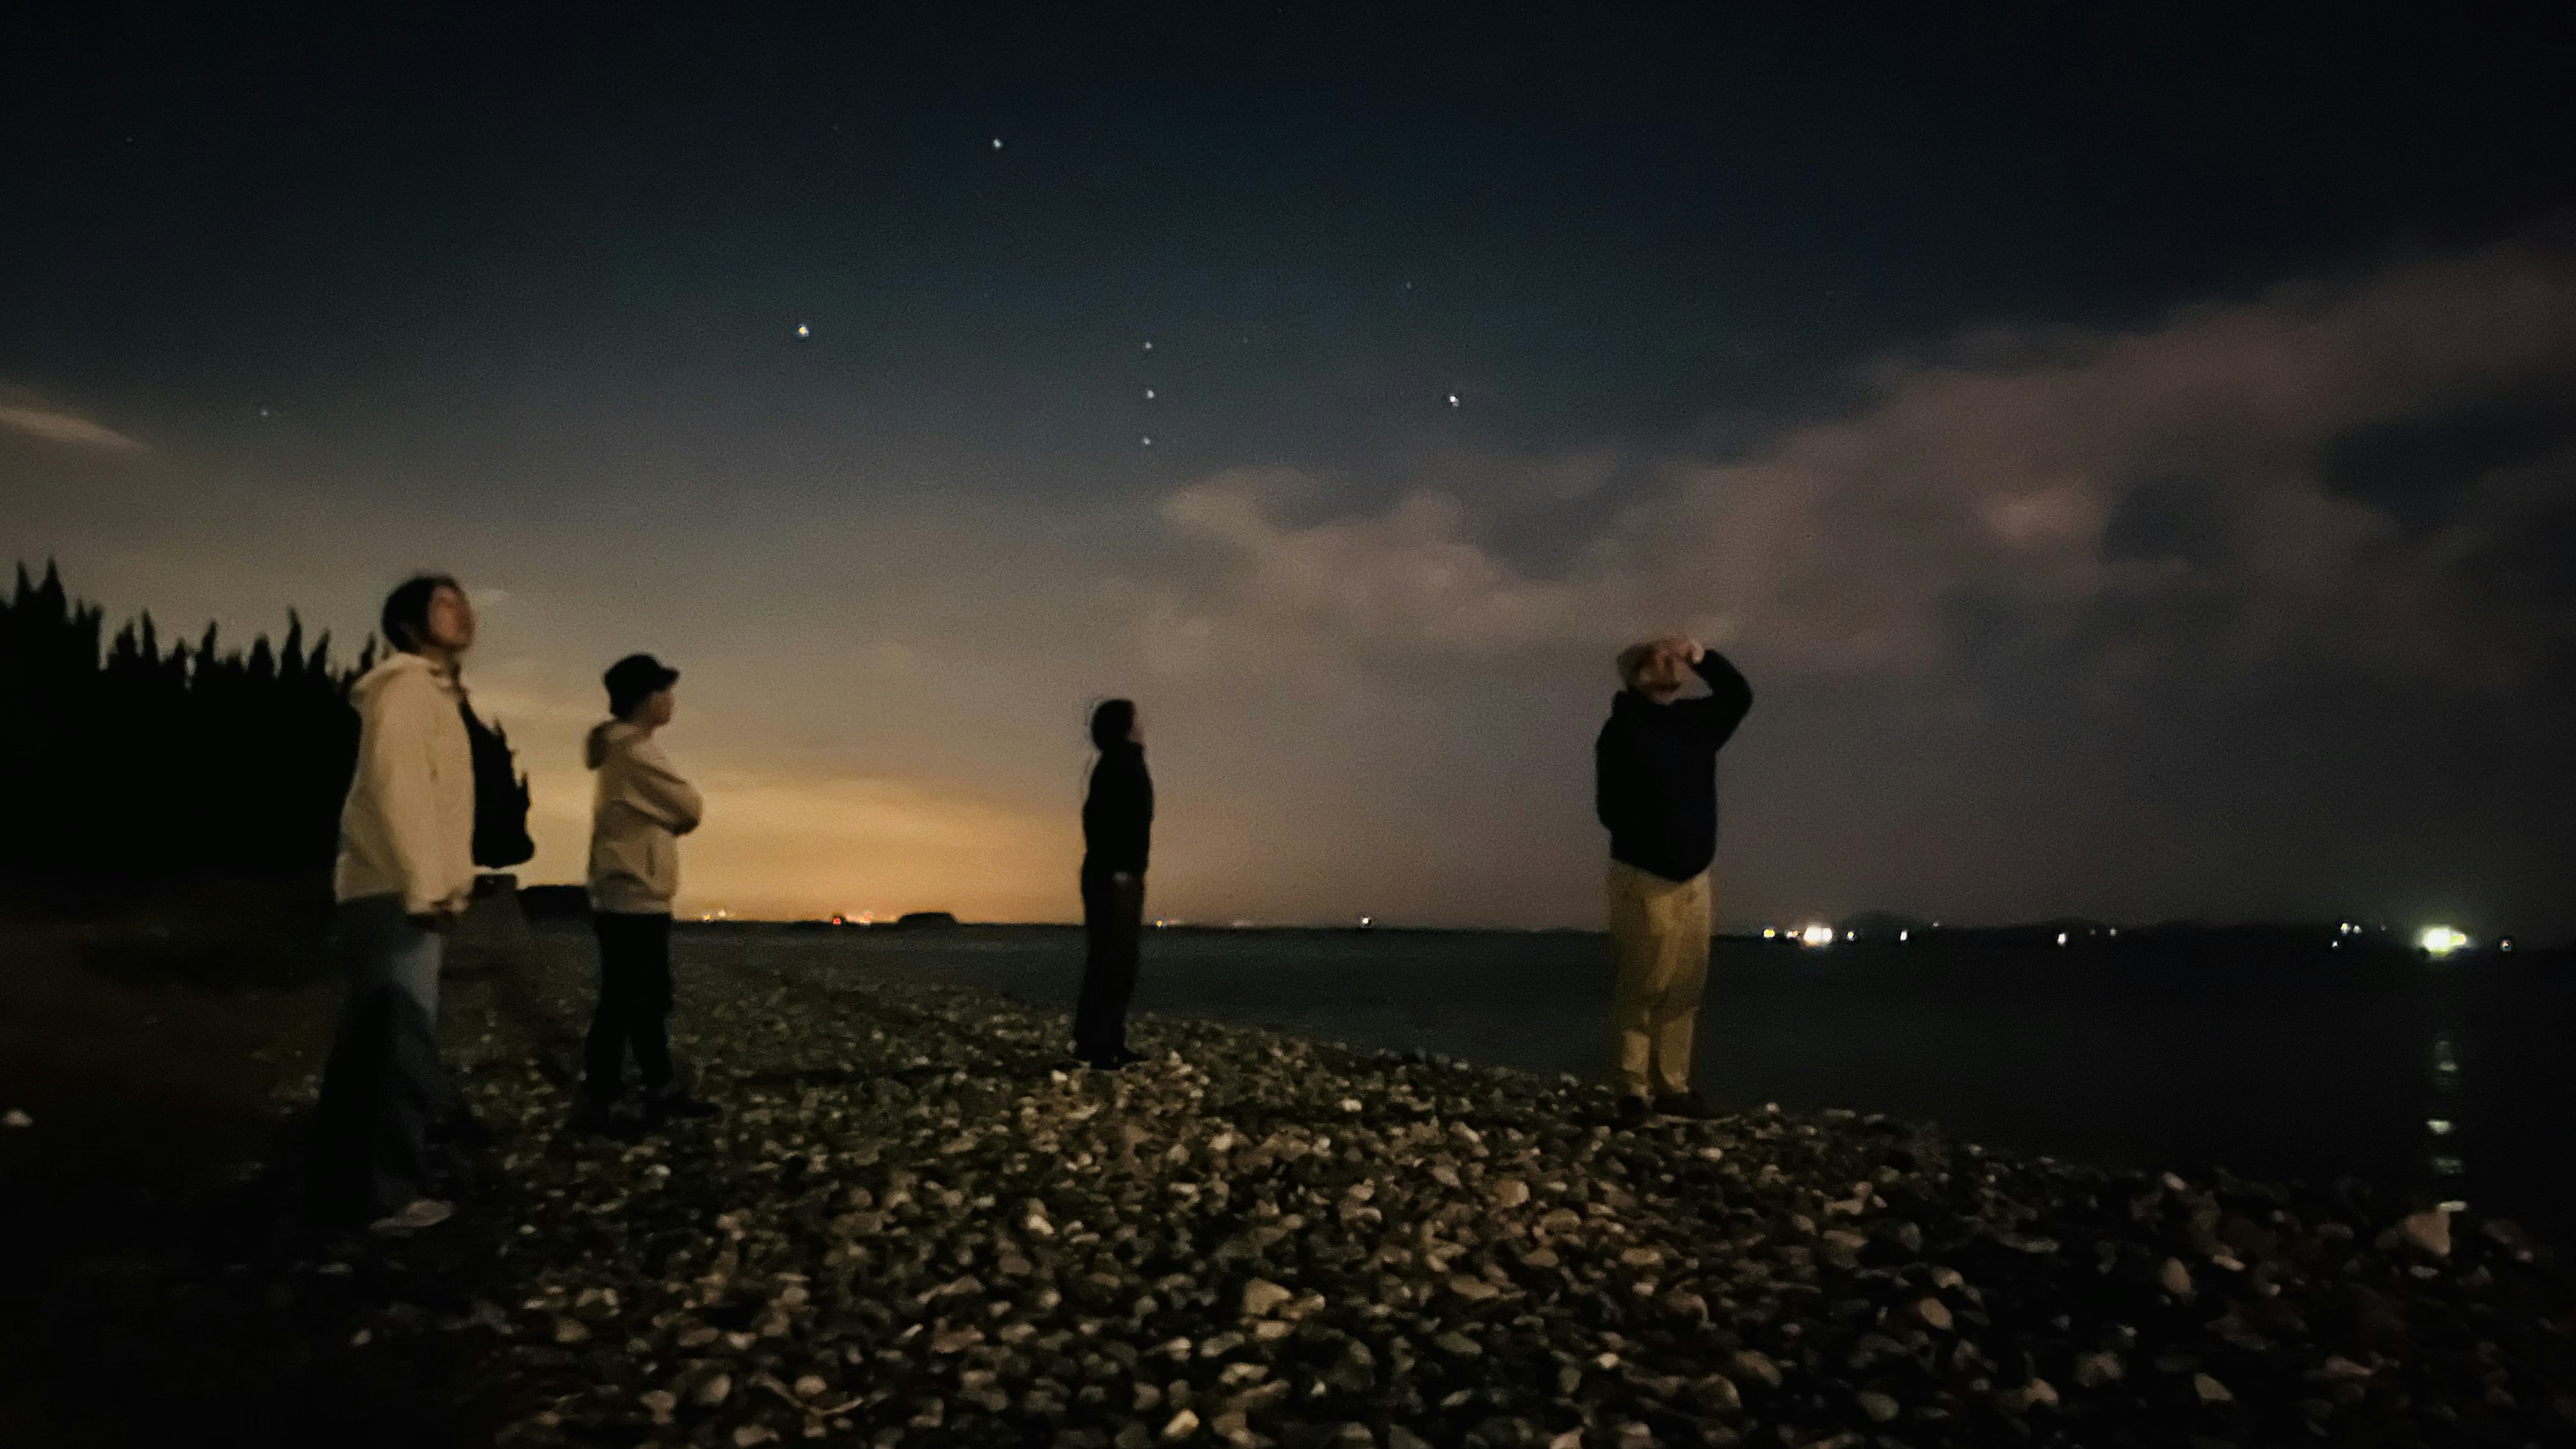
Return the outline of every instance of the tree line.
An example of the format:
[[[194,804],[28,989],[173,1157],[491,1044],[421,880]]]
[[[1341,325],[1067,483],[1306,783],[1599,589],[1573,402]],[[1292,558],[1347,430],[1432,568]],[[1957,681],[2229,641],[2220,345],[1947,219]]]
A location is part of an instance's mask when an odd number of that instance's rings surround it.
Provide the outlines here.
[[[20,883],[328,873],[336,854],[339,811],[354,770],[359,727],[349,690],[379,657],[379,643],[370,635],[350,664],[335,663],[328,631],[310,640],[293,610],[279,643],[261,633],[246,648],[228,645],[212,622],[198,638],[164,641],[152,615],[142,612],[106,637],[104,609],[70,594],[50,561],[39,582],[20,563],[12,594],[0,603],[0,788],[11,803],[9,827],[0,830],[0,874]],[[525,838],[526,786],[501,732],[477,725],[478,855],[506,855]]]

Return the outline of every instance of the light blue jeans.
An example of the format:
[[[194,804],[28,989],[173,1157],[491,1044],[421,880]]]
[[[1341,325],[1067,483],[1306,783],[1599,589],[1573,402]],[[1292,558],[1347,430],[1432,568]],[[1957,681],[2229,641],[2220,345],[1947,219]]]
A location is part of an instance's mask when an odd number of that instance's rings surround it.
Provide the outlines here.
[[[417,1197],[441,1195],[456,1166],[444,1140],[435,1140],[456,1109],[452,1090],[440,1058],[437,1021],[444,937],[411,923],[398,896],[384,895],[343,902],[337,913],[336,944],[347,995],[316,1110],[310,1180],[314,1210],[322,1217],[350,1222],[392,1212]]]

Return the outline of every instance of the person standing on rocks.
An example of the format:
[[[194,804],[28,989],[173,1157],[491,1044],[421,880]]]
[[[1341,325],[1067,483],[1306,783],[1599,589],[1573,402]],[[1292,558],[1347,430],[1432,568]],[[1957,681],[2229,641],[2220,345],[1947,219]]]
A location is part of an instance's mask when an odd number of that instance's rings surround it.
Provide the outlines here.
[[[1082,815],[1086,851],[1079,874],[1086,929],[1086,963],[1074,1021],[1076,1057],[1098,1070],[1117,1070],[1143,1059],[1125,1044],[1125,1018],[1139,969],[1142,911],[1154,805],[1153,787],[1144,760],[1141,717],[1132,701],[1114,698],[1099,705],[1091,715],[1090,734],[1100,754],[1092,769]]]
[[[684,1093],[677,1085],[665,1025],[674,999],[670,954],[672,906],[678,883],[677,837],[697,828],[703,813],[702,797],[673,767],[653,737],[674,717],[677,672],[645,653],[618,660],[604,675],[611,715],[585,739],[585,763],[597,774],[588,886],[600,959],[599,994],[585,1049],[584,1125],[590,1130],[623,1133],[676,1118],[711,1116],[717,1109]],[[619,1114],[625,1057],[631,1047],[643,1083],[642,1121]]]
[[[1713,1112],[1690,1084],[1691,1055],[1710,953],[1713,895],[1709,873],[1716,841],[1715,757],[1752,706],[1750,685],[1723,656],[1686,637],[1672,636],[1630,646],[1616,660],[1623,686],[1596,741],[1596,810],[1609,833],[1608,916],[1616,963],[1614,1075],[1622,1124],[1641,1124],[1650,1112],[1703,1119]],[[1688,672],[1695,672],[1710,688],[1705,696],[1681,699]]]
[[[351,688],[359,725],[357,761],[343,810],[334,876],[335,946],[348,993],[315,1110],[308,1184],[316,1219],[336,1223],[367,1221],[380,1232],[405,1232],[433,1226],[449,1218],[463,1166],[452,1154],[459,1106],[439,1055],[439,975],[445,939],[468,904],[474,882],[475,773],[464,717],[460,667],[477,634],[476,612],[452,577],[424,573],[394,588],[381,609],[381,633],[391,652]]]

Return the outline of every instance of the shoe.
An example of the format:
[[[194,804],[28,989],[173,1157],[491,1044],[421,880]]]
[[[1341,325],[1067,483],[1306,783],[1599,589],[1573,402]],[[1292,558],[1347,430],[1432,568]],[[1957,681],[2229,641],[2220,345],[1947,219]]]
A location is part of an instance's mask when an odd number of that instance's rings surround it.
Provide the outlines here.
[[[1106,1055],[1095,1057],[1076,1057],[1085,1066],[1096,1071],[1117,1071],[1151,1060],[1147,1056],[1124,1048],[1120,1048]]]
[[[1656,1115],[1699,1121],[1713,1120],[1720,1114],[1693,1089],[1679,1093],[1658,1095],[1653,1101],[1653,1110]]]
[[[616,1105],[591,1102],[584,1105],[576,1120],[577,1131],[627,1141],[636,1140],[644,1134],[645,1124],[634,1112]]]
[[[717,1116],[721,1110],[717,1105],[679,1092],[674,1092],[649,1098],[646,1108],[648,1121],[654,1125],[674,1120],[701,1119]]]
[[[454,1205],[450,1202],[428,1198],[417,1198],[394,1213],[373,1222],[369,1226],[371,1232],[386,1235],[401,1235],[435,1226],[447,1221],[454,1214]]]
[[[1636,1095],[1623,1095],[1619,1101],[1615,1115],[1616,1125],[1622,1128],[1632,1128],[1644,1125],[1649,1115],[1648,1098]]]

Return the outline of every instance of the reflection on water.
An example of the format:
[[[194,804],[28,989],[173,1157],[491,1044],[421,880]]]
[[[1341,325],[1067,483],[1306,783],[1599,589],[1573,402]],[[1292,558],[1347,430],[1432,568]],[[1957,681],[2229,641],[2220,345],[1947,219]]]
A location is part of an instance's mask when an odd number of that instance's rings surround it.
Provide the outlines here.
[[[2428,1138],[2426,1159],[2432,1190],[2444,1211],[2466,1211],[2466,1164],[2457,1144],[2451,1140],[2457,1128],[2453,1113],[2461,1093],[2462,1079],[2454,1029],[2444,1028],[2435,1031],[2431,1043],[2431,1085],[2438,1115],[2428,1116],[2425,1121]]]

